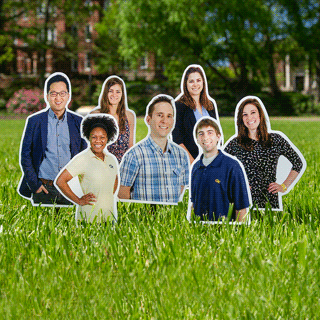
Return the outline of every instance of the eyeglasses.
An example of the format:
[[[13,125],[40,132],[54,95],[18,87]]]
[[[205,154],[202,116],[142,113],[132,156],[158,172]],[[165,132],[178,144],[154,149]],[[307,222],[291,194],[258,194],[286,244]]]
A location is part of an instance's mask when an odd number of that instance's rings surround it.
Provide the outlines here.
[[[49,93],[50,97],[57,97],[59,94],[62,98],[64,97],[69,93],[65,91],[57,92],[53,91]]]

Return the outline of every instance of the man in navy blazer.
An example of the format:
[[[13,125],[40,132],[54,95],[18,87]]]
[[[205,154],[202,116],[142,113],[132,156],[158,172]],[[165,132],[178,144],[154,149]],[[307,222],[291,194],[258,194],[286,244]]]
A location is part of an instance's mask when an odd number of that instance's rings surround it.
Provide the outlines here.
[[[82,117],[70,111],[66,108],[71,99],[71,89],[70,82],[66,75],[62,73],[55,73],[47,79],[45,87],[46,96],[49,107],[46,109],[28,117],[27,119],[20,150],[20,165],[23,172],[23,175],[18,187],[19,194],[24,197],[33,199],[33,203],[53,204],[53,201],[59,204],[69,204],[59,193],[54,186],[53,182],[58,173],[70,160],[74,156],[86,148],[87,144],[81,137],[80,128]]]

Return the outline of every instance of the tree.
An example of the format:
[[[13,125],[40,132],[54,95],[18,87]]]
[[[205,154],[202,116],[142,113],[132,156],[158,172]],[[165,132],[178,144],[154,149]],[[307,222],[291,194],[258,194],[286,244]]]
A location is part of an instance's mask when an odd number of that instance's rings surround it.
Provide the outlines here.
[[[275,76],[274,56],[277,52],[277,43],[285,33],[285,28],[274,19],[277,3],[272,1],[254,0],[243,1],[235,0],[208,1],[202,0],[196,2],[167,0],[154,1],[150,0],[120,1],[117,23],[120,33],[121,41],[119,51],[123,56],[134,64],[142,53],[148,51],[155,51],[157,59],[165,65],[165,69],[173,72],[176,67],[182,71],[189,63],[198,63],[208,68],[229,88],[240,96],[253,91],[266,82],[267,77],[274,93],[279,92]],[[222,71],[227,67],[231,68],[234,72],[233,77]]]
[[[317,85],[318,91],[317,96],[317,100],[319,100],[320,94],[320,50],[319,46],[320,40],[320,6],[319,1],[313,0],[279,0],[287,12],[289,18],[286,23],[292,37],[304,51],[308,57],[310,69],[314,68],[316,72]]]
[[[13,40],[18,34],[22,33],[22,29],[18,30],[17,27],[9,28],[8,25],[12,25],[19,17],[26,13],[28,6],[25,0],[18,1],[10,0],[0,0],[0,65],[3,68],[14,59],[15,55],[14,54],[13,44]]]
[[[43,84],[46,66],[46,54],[48,50],[52,50],[61,61],[77,57],[79,39],[77,34],[70,32],[72,26],[77,26],[79,29],[84,28],[86,22],[90,16],[90,12],[96,9],[96,6],[86,5],[86,2],[79,0],[38,0],[34,1],[14,0],[0,0],[1,30],[0,36],[10,39],[6,45],[6,48],[2,47],[2,56],[4,61],[4,49],[10,52],[21,50],[28,54],[31,58],[35,51],[38,56],[38,71],[40,75],[40,84]],[[66,29],[58,34],[62,37],[55,39],[57,37],[56,26],[60,20]],[[23,41],[24,46],[18,46],[14,44],[14,39],[19,39]],[[23,19],[24,15],[28,19]],[[1,44],[1,37],[0,38],[0,46]]]
[[[118,70],[122,68],[124,63],[124,59],[122,55],[118,52],[120,44],[120,31],[117,25],[117,19],[119,12],[119,4],[116,2],[106,8],[105,9],[104,14],[100,22],[95,26],[98,36],[93,43],[95,44],[93,49],[95,54],[95,61],[99,72],[103,74],[108,73],[117,73]]]

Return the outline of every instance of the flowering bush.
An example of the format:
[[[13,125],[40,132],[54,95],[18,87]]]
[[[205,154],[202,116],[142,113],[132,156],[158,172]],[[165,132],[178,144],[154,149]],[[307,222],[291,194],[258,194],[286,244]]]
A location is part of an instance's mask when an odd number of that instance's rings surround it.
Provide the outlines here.
[[[43,97],[43,91],[38,88],[30,89],[24,89],[24,88],[15,92],[13,96],[9,99],[6,105],[6,109],[10,112],[14,112],[20,114],[31,114],[40,110],[46,107],[46,104]]]

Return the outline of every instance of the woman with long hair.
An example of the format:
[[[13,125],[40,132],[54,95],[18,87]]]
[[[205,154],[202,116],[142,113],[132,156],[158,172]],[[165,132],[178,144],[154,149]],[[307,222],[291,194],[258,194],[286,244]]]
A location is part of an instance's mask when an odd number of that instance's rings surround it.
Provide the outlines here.
[[[246,97],[239,102],[236,113],[237,135],[227,142],[224,151],[238,158],[245,168],[251,191],[253,205],[264,209],[268,201],[273,209],[280,209],[279,203],[278,192],[283,193],[291,186],[298,176],[305,163],[304,158],[286,136],[280,132],[268,132],[267,115],[259,100],[255,97]],[[285,157],[292,163],[292,168],[286,179],[280,184],[276,182],[276,175],[278,162],[280,155]]]
[[[176,99],[176,123],[172,135],[174,141],[187,151],[191,164],[198,155],[199,150],[194,140],[193,131],[194,126],[199,119],[204,116],[209,116],[214,118],[219,121],[216,103],[208,94],[207,83],[205,73],[200,65],[189,65],[184,72],[181,83],[181,94]]]
[[[124,81],[119,76],[110,76],[105,81],[102,87],[102,90],[99,99],[99,106],[90,113],[103,113],[112,115],[117,121],[119,128],[119,135],[117,141],[107,147],[109,152],[115,155],[119,163],[120,162],[125,152],[135,144],[135,113],[127,107],[127,95]]]

